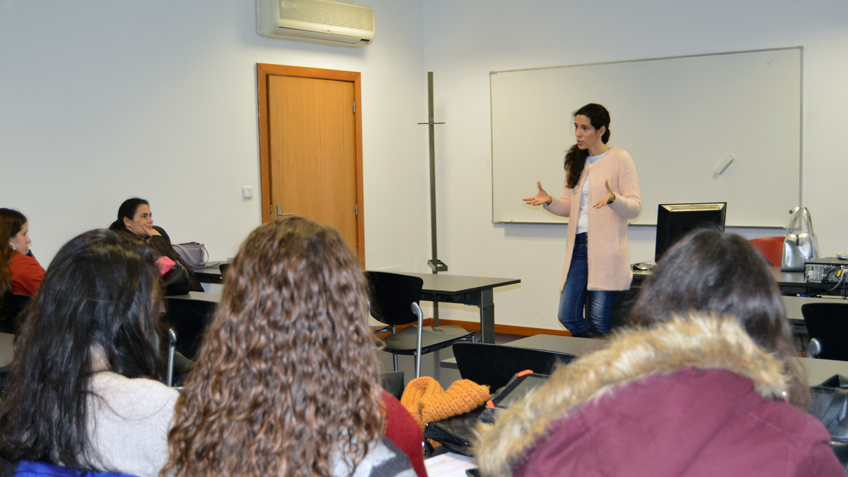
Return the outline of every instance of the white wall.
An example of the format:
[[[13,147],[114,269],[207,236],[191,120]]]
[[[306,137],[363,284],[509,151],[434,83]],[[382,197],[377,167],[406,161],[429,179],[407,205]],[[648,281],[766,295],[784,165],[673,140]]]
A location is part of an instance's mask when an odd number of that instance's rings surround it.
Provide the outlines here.
[[[155,221],[166,228],[174,241],[202,241],[214,260],[233,256],[243,238],[261,222],[255,63],[271,63],[362,72],[366,239],[366,256],[370,266],[412,269],[416,250],[428,250],[427,222],[417,218],[428,212],[426,130],[415,123],[426,119],[426,77],[424,72],[420,3],[416,0],[379,0],[367,2],[376,9],[377,40],[364,50],[258,37],[253,0],[202,0],[129,2],[124,0],[9,0],[0,5],[0,155],[3,165],[0,180],[0,206],[21,209],[29,218],[34,251],[45,267],[61,245],[79,232],[111,224],[122,201],[136,195],[150,200]],[[241,200],[242,185],[254,186],[254,200]]]
[[[673,1],[633,2],[610,0],[587,2],[547,0],[520,3],[503,0],[434,0],[424,2],[426,65],[436,77],[437,119],[445,122],[438,140],[440,255],[454,273],[522,278],[522,285],[495,292],[497,322],[532,327],[561,329],[555,318],[567,229],[562,225],[491,224],[491,152],[489,71],[804,45],[804,105],[803,186],[805,203],[811,210],[824,256],[848,249],[845,200],[839,200],[848,136],[842,132],[848,124],[848,92],[844,85],[848,63],[848,4],[841,0],[816,0],[802,4],[788,0],[773,2],[716,0],[712,2]],[[631,227],[631,259],[638,261],[653,259],[654,227]],[[783,229],[733,229],[749,238],[785,234]],[[727,111],[726,122],[711,127],[738,129],[747,125],[735,123],[733,111]],[[563,176],[540,178],[551,192],[561,187]],[[443,317],[474,320],[468,311],[457,309],[442,313]],[[574,143],[569,131],[563,131],[563,150]],[[663,124],[656,124],[656,141],[663,141]],[[616,123],[613,110],[611,131],[628,126]],[[526,184],[527,196],[536,192],[533,183]],[[567,113],[583,105],[561,105]],[[674,178],[674,163],[669,163],[669,180]]]
[[[176,241],[204,241],[216,260],[232,255],[248,232],[260,223],[255,62],[362,71],[367,267],[425,271],[429,250],[427,129],[415,123],[426,120],[426,71],[435,71],[436,119],[448,123],[437,128],[439,251],[452,273],[522,278],[522,284],[496,291],[497,323],[559,329],[555,315],[566,230],[564,226],[491,224],[491,164],[488,71],[498,70],[804,45],[804,191],[825,256],[846,249],[845,201],[840,200],[848,113],[844,80],[848,71],[848,4],[841,0],[780,1],[647,2],[538,0],[525,3],[501,0],[362,0],[376,10],[377,38],[364,50],[261,38],[255,32],[254,1],[5,0],[0,6],[0,206],[17,208],[29,216],[35,252],[44,265],[73,234],[110,224],[122,199],[135,195],[150,199],[156,222],[166,227]],[[630,234],[633,260],[653,258],[653,228],[633,227]],[[475,309],[443,305],[443,317],[475,321]],[[782,234],[782,230],[740,230],[748,237]],[[242,185],[254,186],[254,200],[241,200]],[[743,128],[728,110],[726,123],[715,127]],[[553,189],[563,178],[545,178]],[[662,141],[662,124],[657,125],[657,140]],[[562,105],[569,112],[581,105]]]

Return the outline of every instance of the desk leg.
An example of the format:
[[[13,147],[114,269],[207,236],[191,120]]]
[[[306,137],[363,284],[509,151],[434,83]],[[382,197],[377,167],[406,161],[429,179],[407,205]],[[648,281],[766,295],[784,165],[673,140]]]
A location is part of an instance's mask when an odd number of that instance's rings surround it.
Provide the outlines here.
[[[493,295],[493,289],[489,288],[474,294],[473,300],[475,305],[480,308],[480,318],[482,341],[484,343],[495,343],[495,321]]]

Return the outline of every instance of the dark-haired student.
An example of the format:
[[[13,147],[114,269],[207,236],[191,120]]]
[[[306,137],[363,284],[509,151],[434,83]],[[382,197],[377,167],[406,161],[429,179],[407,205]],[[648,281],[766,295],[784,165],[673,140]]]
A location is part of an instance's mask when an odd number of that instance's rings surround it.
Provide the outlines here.
[[[558,369],[537,392],[500,414],[493,427],[484,428],[475,456],[484,476],[596,475],[707,476],[730,475],[763,475],[835,477],[846,473],[829,447],[829,434],[818,420],[806,412],[810,393],[793,361],[794,349],[782,299],[764,258],[744,238],[711,230],[697,231],[670,249],[663,257],[641,293],[631,315],[634,327],[615,334],[608,349],[593,353]]]
[[[29,236],[29,225],[26,217],[18,211],[6,208],[0,208],[0,243],[7,244],[0,248],[0,305],[6,293],[12,293],[33,296],[37,290],[43,278],[45,270],[31,253],[29,246],[32,241]]]
[[[580,108],[573,114],[576,144],[569,149],[564,160],[565,186],[560,198],[551,197],[542,187],[541,182],[537,182],[538,192],[535,196],[523,199],[528,205],[542,205],[551,213],[569,218],[564,269],[560,285],[560,297],[558,320],[576,337],[594,337],[609,334],[611,329],[610,315],[615,291],[629,289],[633,274],[629,267],[628,221],[637,217],[642,209],[638,180],[633,160],[625,150],[607,144],[610,138],[610,114],[603,105],[592,103]]]
[[[160,227],[153,225],[153,216],[148,201],[140,198],[131,198],[123,202],[119,208],[116,220],[108,228],[127,239],[144,243],[152,249],[156,258],[167,257],[183,266],[188,271],[189,279],[189,284],[192,291],[204,291],[194,271],[174,249],[167,233]]]
[[[76,237],[62,247],[52,262],[22,324],[0,414],[0,459],[5,474],[13,473],[21,462],[38,462],[97,472],[117,472],[140,476],[156,476],[167,460],[167,434],[179,392],[160,383],[163,367],[157,334],[159,329],[160,285],[150,249],[140,243],[126,241],[111,231],[95,230]]]

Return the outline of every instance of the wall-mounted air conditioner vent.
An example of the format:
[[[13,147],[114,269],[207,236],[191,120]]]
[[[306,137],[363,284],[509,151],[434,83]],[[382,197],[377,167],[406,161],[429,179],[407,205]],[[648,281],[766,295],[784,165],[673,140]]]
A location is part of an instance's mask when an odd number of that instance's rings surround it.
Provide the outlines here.
[[[375,33],[375,24],[373,11],[370,7],[326,0],[256,0],[258,33],[262,36],[354,47],[365,47],[373,40]]]

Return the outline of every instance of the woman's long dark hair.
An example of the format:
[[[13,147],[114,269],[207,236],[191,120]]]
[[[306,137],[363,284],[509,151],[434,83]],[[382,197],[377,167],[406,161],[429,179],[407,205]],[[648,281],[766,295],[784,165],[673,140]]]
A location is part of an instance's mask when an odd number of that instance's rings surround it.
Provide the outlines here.
[[[131,198],[124,201],[119,208],[116,220],[109,226],[109,230],[116,231],[122,231],[127,229],[123,219],[128,218],[132,221],[139,206],[143,204],[149,206],[149,202],[147,200],[139,198]]]
[[[109,370],[130,378],[141,377],[161,378],[163,366],[157,335],[160,293],[156,270],[149,247],[128,242],[108,230],[94,230],[76,237],[62,247],[47,270],[39,292],[33,299],[15,344],[15,355],[0,412],[0,458],[7,466],[4,472],[11,472],[20,460],[38,460],[74,468],[94,470],[95,454],[88,437],[90,391],[88,385],[93,372],[92,357],[95,350],[105,358]]]
[[[574,188],[577,184],[582,173],[587,158],[589,154],[588,150],[582,150],[575,144],[570,148],[565,157],[564,162],[564,168],[566,172],[566,188]],[[610,135],[610,115],[606,108],[599,104],[591,103],[582,107],[573,113],[572,117],[579,115],[586,116],[595,129],[599,129],[603,126],[606,130],[601,139],[604,144],[608,142]]]
[[[27,220],[23,214],[15,210],[4,208],[0,208],[0,305],[3,304],[5,295],[11,291],[12,285],[11,271],[9,263],[14,252],[11,246],[9,245],[11,238],[18,234]]]
[[[780,292],[768,268],[768,262],[745,238],[734,234],[726,234],[714,229],[703,229],[691,233],[667,251],[644,286],[630,315],[630,324],[646,325],[669,320],[674,316],[685,317],[691,311],[734,316],[754,342],[785,362],[787,374],[792,376],[790,401],[804,410],[809,404],[809,392],[793,364],[795,353],[792,337]]]

